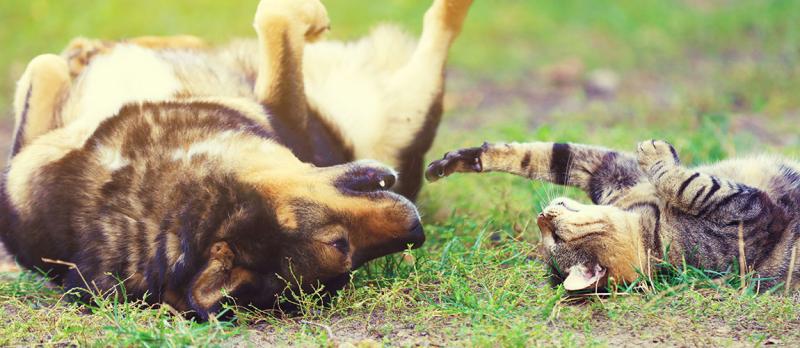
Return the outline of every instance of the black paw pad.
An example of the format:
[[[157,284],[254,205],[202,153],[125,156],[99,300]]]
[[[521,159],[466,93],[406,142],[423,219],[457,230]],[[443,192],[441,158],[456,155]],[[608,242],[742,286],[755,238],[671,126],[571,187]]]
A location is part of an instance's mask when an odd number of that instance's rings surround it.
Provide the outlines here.
[[[483,168],[480,157],[484,150],[478,147],[473,148],[468,148],[446,153],[442,159],[433,162],[429,164],[425,174],[426,179],[431,182],[447,176],[455,172],[481,172]]]

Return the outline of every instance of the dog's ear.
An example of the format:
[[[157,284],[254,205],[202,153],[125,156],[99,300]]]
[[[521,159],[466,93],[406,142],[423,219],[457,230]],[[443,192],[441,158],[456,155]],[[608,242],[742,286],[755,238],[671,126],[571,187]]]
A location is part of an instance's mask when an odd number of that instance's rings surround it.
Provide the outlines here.
[[[210,315],[220,311],[221,303],[226,293],[232,293],[240,287],[253,281],[253,273],[243,268],[233,266],[234,254],[226,242],[217,242],[210,249],[208,262],[204,268],[194,279],[189,290],[189,304],[196,314],[204,320],[208,319]]]

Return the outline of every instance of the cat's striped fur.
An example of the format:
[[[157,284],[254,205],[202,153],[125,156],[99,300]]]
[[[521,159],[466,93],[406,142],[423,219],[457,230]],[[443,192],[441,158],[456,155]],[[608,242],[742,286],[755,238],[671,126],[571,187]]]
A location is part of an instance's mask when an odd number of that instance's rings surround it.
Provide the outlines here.
[[[120,280],[131,298],[146,298],[206,317],[219,309],[225,289],[239,304],[269,307],[286,286],[312,286],[323,282],[329,290],[344,285],[350,270],[374,258],[422,244],[424,237],[418,213],[411,201],[390,189],[414,199],[422,178],[422,157],[432,141],[441,112],[444,66],[450,45],[457,35],[472,0],[435,0],[426,15],[422,37],[418,44],[399,31],[383,27],[357,43],[320,42],[306,45],[329,28],[327,14],[319,0],[262,0],[254,24],[258,39],[211,49],[194,37],[147,37],[122,42],[76,39],[61,56],[44,54],[32,60],[18,85],[15,101],[15,142],[9,166],[0,181],[0,238],[25,268],[43,270],[68,288],[87,288],[102,294],[115,294]],[[378,159],[400,167],[401,177],[387,166],[365,158]]]
[[[795,268],[789,278],[790,262],[800,240],[800,163],[786,158],[763,156],[733,159],[694,168],[683,167],[674,148],[664,141],[645,141],[638,144],[636,155],[588,145],[540,142],[530,143],[490,144],[451,152],[429,166],[426,175],[432,181],[455,172],[507,172],[532,179],[579,187],[589,195],[594,205],[582,204],[566,198],[554,199],[539,216],[538,222],[555,277],[570,291],[605,285],[609,277],[618,282],[632,282],[639,277],[639,272],[655,272],[652,268],[662,260],[719,271],[727,271],[739,256],[739,232],[742,228],[746,266],[754,270],[763,290],[783,284],[789,279],[800,280],[800,268]],[[789,287],[796,288],[800,281],[796,281]]]

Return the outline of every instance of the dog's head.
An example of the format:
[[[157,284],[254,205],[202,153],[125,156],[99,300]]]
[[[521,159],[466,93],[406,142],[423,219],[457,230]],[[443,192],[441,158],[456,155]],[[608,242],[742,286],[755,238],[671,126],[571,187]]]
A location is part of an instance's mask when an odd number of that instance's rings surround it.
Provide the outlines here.
[[[360,161],[331,167],[318,167],[303,165],[293,169],[266,171],[249,180],[264,203],[270,221],[257,224],[269,227],[270,231],[259,231],[271,242],[265,248],[270,250],[269,255],[256,255],[264,252],[257,248],[258,236],[249,236],[251,247],[247,247],[247,239],[239,242],[240,248],[249,249],[242,257],[279,260],[279,275],[304,283],[325,282],[360,266],[370,260],[407,249],[421,246],[425,239],[419,215],[413,203],[390,190],[397,180],[397,174],[388,167],[372,161]],[[242,260],[257,267],[257,262],[250,260]]]
[[[249,174],[245,193],[235,201],[241,207],[234,210],[227,226],[222,226],[219,237],[230,246],[232,261],[218,272],[203,271],[210,276],[198,278],[192,286],[193,302],[209,304],[195,309],[202,313],[211,311],[222,298],[220,289],[224,288],[235,297],[258,306],[271,306],[282,291],[287,288],[326,286],[326,290],[337,290],[343,285],[349,271],[373,259],[407,249],[420,247],[425,239],[419,215],[415,207],[409,200],[389,190],[397,179],[396,173],[383,165],[368,160],[321,168],[303,165]],[[215,259],[211,251],[209,260]]]
[[[537,221],[542,234],[542,242],[551,266],[552,276],[556,283],[563,283],[565,288],[572,291],[593,288],[603,288],[610,277],[617,281],[632,282],[638,278],[637,268],[644,269],[647,257],[642,253],[643,247],[642,234],[639,214],[622,210],[614,206],[602,205],[587,205],[565,198],[559,198],[552,201],[539,216]]]
[[[343,266],[338,262],[340,254],[347,256],[346,269],[356,268],[366,262],[379,257],[404,250],[409,247],[420,247],[425,239],[419,215],[413,203],[398,194],[389,191],[397,180],[397,174],[389,168],[373,161],[360,161],[332,167],[314,169],[308,176],[292,178],[292,188],[280,192],[272,190],[273,185],[266,185],[277,203],[277,216],[282,227],[291,234],[295,234],[306,241],[294,244],[310,247],[320,255],[332,255],[321,262],[333,268]]]

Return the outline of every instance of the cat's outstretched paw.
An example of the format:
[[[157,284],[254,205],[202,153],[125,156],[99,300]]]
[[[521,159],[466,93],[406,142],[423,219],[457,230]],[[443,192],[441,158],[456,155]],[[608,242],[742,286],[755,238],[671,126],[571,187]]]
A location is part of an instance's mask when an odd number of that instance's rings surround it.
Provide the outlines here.
[[[456,172],[481,172],[483,168],[482,162],[480,157],[485,151],[487,146],[485,143],[483,147],[477,147],[461,149],[446,153],[441,160],[434,161],[428,165],[425,176],[428,181],[433,182]]]
[[[680,164],[680,161],[676,151],[673,146],[666,142],[661,140],[647,140],[639,143],[637,147],[637,157],[640,168],[646,173],[652,175],[663,170]]]

